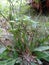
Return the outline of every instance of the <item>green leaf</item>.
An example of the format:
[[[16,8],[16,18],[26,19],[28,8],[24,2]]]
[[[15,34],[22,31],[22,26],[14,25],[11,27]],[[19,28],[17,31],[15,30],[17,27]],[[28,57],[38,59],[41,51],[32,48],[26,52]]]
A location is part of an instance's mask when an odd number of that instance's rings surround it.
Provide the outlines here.
[[[0,49],[0,54],[4,52],[6,49],[4,46],[1,46]]]
[[[49,57],[49,54],[47,52],[43,52],[37,51],[33,53],[38,57],[36,58],[42,59],[43,57],[43,59],[47,57]]]
[[[42,61],[41,63],[40,59],[36,58],[38,59],[36,59],[39,64],[40,65],[42,65]]]
[[[31,65],[38,65],[36,63],[32,62],[31,61]]]
[[[49,46],[41,46],[39,47],[34,49],[34,51],[42,51],[49,50]]]
[[[12,59],[10,60],[11,59],[4,61],[0,61],[0,65],[14,65],[16,61],[16,59]]]
[[[38,59],[43,59],[49,62],[49,53],[45,52],[42,52],[36,51],[35,54],[36,55]]]
[[[22,61],[22,59],[20,58],[16,58],[16,63],[21,63]]]
[[[47,57],[44,58],[44,59],[49,62],[49,56]]]

